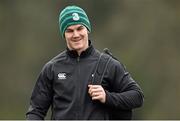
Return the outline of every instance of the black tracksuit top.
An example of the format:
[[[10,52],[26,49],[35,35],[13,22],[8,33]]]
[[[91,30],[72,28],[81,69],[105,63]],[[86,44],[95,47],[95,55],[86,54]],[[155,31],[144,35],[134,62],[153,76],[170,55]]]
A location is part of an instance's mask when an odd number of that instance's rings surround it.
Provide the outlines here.
[[[120,62],[112,58],[108,66],[103,79],[102,85],[105,90],[106,94],[106,102],[103,104],[98,101],[92,101],[92,100],[88,93],[88,84],[90,84],[92,79],[92,75],[95,69],[96,64],[100,54],[91,44],[88,49],[82,52],[80,56],[74,51],[66,50],[55,57],[46,64],[45,65],[40,73],[32,93],[29,109],[27,113],[27,119],[44,119],[49,108],[51,105],[52,114],[51,119],[57,120],[64,119],[75,119],[73,120],[82,119],[87,119],[94,120],[92,119],[100,120],[109,119],[109,114],[108,110],[112,108],[113,109],[131,110],[131,109],[142,106],[143,100],[143,95],[141,90],[138,84],[133,80],[128,72],[124,68]]]

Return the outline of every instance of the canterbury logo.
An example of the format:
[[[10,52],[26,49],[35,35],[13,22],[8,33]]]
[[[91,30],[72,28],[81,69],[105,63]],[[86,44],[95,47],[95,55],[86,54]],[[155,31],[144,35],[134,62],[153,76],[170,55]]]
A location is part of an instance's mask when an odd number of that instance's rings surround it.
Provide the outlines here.
[[[61,80],[66,79],[66,73],[59,73],[58,75],[58,79]]]

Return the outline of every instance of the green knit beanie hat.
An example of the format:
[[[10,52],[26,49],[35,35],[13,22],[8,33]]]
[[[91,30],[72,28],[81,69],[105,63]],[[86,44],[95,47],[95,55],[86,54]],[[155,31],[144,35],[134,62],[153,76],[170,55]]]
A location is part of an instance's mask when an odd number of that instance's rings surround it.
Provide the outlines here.
[[[64,36],[65,30],[66,30],[68,26],[77,24],[81,24],[85,26],[88,30],[90,33],[91,31],[91,27],[88,17],[83,9],[77,6],[73,6],[75,5],[71,6],[68,6],[64,8],[61,12],[59,16],[59,23],[60,31],[63,38]]]

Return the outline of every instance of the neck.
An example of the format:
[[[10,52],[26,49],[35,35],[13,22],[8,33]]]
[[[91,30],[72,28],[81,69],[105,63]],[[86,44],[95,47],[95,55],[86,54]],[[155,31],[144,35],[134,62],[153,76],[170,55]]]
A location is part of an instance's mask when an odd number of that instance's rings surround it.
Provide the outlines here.
[[[79,56],[80,58],[80,56],[83,57],[84,57],[88,55],[92,52],[93,48],[92,50],[93,46],[91,45],[91,41],[89,41],[89,45],[88,46],[85,50],[81,51],[83,50],[79,51],[81,50],[69,49],[67,46],[67,52],[69,56],[70,54],[70,56],[75,58]]]
[[[80,56],[82,52],[86,50],[89,46],[88,44],[84,49],[76,50],[79,56]]]
[[[77,49],[73,49],[69,46],[68,45],[69,50],[73,50],[76,51],[79,56],[80,56],[82,52],[86,50],[89,46],[90,45],[90,41],[87,41],[87,43],[83,48]]]

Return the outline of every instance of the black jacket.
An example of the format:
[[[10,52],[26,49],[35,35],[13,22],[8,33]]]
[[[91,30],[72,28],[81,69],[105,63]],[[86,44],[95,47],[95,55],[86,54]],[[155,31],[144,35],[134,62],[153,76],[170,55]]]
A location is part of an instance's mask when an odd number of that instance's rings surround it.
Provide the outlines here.
[[[51,105],[52,113],[52,119],[92,119],[97,119],[101,120],[105,119],[109,119],[109,111],[112,109],[118,110],[118,109],[126,111],[141,106],[143,102],[143,95],[141,90],[137,83],[132,79],[129,73],[125,71],[124,67],[117,60],[113,59],[111,61],[104,76],[102,84],[103,87],[106,91],[106,100],[105,105],[97,101],[92,101],[88,93],[88,84],[91,83],[92,75],[94,71],[100,52],[91,45],[86,51],[82,52],[80,56],[74,51],[67,50],[61,53],[46,64],[43,68],[40,74],[32,93],[29,109],[27,113],[27,119],[44,119],[49,108]]]

